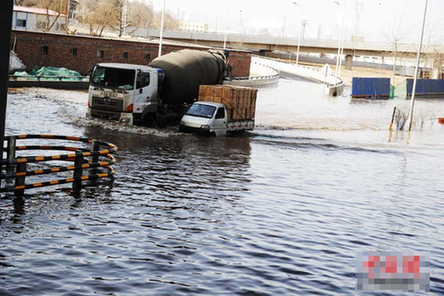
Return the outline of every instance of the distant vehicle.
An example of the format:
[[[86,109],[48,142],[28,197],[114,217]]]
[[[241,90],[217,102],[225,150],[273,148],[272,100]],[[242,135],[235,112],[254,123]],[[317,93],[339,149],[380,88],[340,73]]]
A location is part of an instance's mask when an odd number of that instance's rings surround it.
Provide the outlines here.
[[[179,127],[179,131],[195,133],[206,135],[222,136],[228,133],[240,132],[254,129],[254,122],[257,93],[257,89],[243,87],[239,87],[215,85],[216,86],[200,86],[199,101],[194,103],[182,118]]]
[[[143,125],[159,127],[178,122],[188,108],[198,98],[199,85],[209,85],[222,83],[225,77],[227,60],[224,53],[216,51],[181,50],[164,55],[155,59],[147,66],[142,65],[111,63],[102,63],[95,66],[91,76],[87,116],[119,121],[131,125]]]

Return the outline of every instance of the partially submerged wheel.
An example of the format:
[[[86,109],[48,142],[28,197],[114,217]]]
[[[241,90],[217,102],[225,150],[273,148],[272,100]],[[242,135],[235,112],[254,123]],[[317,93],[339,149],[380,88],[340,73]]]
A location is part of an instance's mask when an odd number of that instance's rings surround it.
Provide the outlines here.
[[[143,121],[143,125],[147,127],[157,128],[159,127],[157,123],[156,116],[153,114],[149,114],[145,116]]]

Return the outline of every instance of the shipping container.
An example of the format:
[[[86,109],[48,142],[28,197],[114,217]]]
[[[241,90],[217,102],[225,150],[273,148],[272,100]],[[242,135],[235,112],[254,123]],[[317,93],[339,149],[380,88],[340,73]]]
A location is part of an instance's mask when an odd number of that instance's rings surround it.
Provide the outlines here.
[[[417,79],[416,91],[415,96],[422,97],[444,97],[444,79]],[[412,95],[413,85],[414,79],[407,79],[406,84],[407,82],[407,97],[410,97]]]
[[[352,98],[390,98],[390,78],[360,78],[354,77],[352,84]]]

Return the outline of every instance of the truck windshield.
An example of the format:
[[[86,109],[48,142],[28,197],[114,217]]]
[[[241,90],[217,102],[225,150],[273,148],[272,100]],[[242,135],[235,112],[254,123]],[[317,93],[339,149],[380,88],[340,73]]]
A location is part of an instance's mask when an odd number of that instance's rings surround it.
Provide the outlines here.
[[[217,107],[199,104],[193,104],[187,112],[186,115],[195,116],[197,117],[212,118]]]
[[[135,77],[135,70],[123,69],[103,67],[96,67],[96,68],[92,76],[91,83],[94,86],[111,88],[115,89],[132,90],[134,89]]]

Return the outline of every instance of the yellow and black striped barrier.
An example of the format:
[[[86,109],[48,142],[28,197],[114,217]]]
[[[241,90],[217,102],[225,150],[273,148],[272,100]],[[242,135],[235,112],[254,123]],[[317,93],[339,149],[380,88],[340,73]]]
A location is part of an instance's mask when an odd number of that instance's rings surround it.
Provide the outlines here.
[[[0,166],[6,166],[6,173],[0,172],[0,180],[15,180],[15,185],[7,185],[4,187],[0,187],[0,192],[9,192],[14,191],[20,195],[27,189],[49,186],[72,183],[75,190],[80,189],[82,181],[95,180],[108,177],[113,177],[116,171],[112,166],[116,163],[116,159],[112,154],[116,153],[119,149],[113,144],[86,138],[62,136],[58,135],[19,135],[4,137],[8,142],[8,147],[2,149],[8,153],[8,158],[0,161]],[[16,145],[16,141],[26,139],[45,139],[80,142],[84,144],[92,144],[91,150],[80,147],[67,146],[37,145],[20,146]],[[74,171],[73,177],[69,178],[35,183],[31,184],[25,184],[25,177],[65,172]],[[31,163],[48,162],[50,161],[61,161],[74,162],[74,165],[49,168],[30,171],[26,171],[26,164]],[[58,155],[44,156],[38,156],[16,157],[16,151],[31,151],[36,150],[47,151],[67,151],[72,153]],[[83,171],[89,169],[97,169],[87,175],[83,175]],[[99,171],[98,168],[105,168],[107,172]],[[99,161],[99,157],[107,158],[107,160]]]

